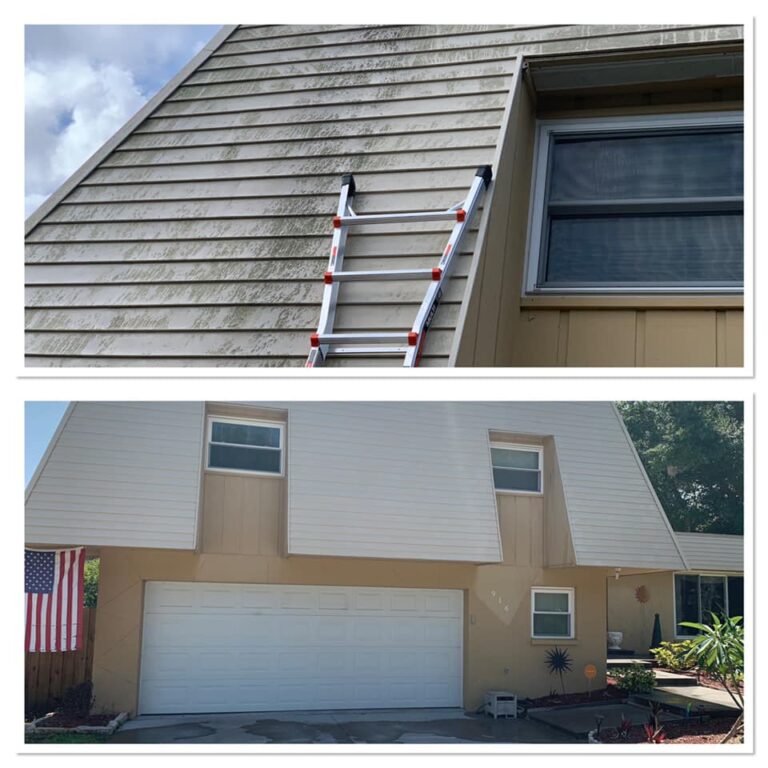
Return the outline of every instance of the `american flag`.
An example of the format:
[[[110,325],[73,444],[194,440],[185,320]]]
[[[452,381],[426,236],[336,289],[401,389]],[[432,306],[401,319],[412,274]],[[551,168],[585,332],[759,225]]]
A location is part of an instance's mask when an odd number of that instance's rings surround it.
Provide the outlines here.
[[[83,595],[85,547],[63,550],[49,551],[25,550],[25,603],[26,617],[25,650],[32,652],[74,651],[81,649],[83,620]]]

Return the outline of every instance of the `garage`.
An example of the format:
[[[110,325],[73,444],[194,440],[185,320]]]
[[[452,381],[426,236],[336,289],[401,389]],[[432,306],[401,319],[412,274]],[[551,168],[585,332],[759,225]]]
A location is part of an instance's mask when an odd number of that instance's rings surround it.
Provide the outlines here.
[[[139,699],[140,714],[375,708],[453,707],[462,705],[463,594],[456,590],[171,582],[147,582],[145,587]]]

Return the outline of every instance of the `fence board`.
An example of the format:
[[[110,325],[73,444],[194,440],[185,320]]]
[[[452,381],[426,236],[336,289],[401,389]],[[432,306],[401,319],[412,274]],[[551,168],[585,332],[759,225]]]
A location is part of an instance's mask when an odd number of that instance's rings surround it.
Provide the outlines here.
[[[87,608],[83,610],[84,629],[83,646],[79,651],[50,653],[25,653],[25,712],[40,714],[53,708],[68,687],[87,681],[91,678],[93,658],[93,649],[95,638],[95,608]]]

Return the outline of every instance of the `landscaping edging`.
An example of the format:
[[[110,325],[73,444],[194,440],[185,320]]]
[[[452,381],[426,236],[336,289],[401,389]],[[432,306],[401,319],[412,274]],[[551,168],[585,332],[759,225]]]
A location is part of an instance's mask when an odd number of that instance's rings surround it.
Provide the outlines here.
[[[59,727],[50,727],[38,726],[37,724],[49,717],[50,713],[29,723],[25,723],[25,734],[33,733],[37,732],[42,733],[72,733],[91,734],[112,735],[128,718],[128,713],[122,711],[106,725],[102,726],[87,725],[77,726],[73,728]]]

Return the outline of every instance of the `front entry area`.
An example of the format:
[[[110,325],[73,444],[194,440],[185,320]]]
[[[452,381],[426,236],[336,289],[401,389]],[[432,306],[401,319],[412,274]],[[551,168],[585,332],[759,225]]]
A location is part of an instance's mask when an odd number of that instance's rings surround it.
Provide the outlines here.
[[[462,706],[463,632],[463,594],[458,590],[170,582],[146,582],[145,591],[139,698],[139,714],[152,714],[437,707]]]

